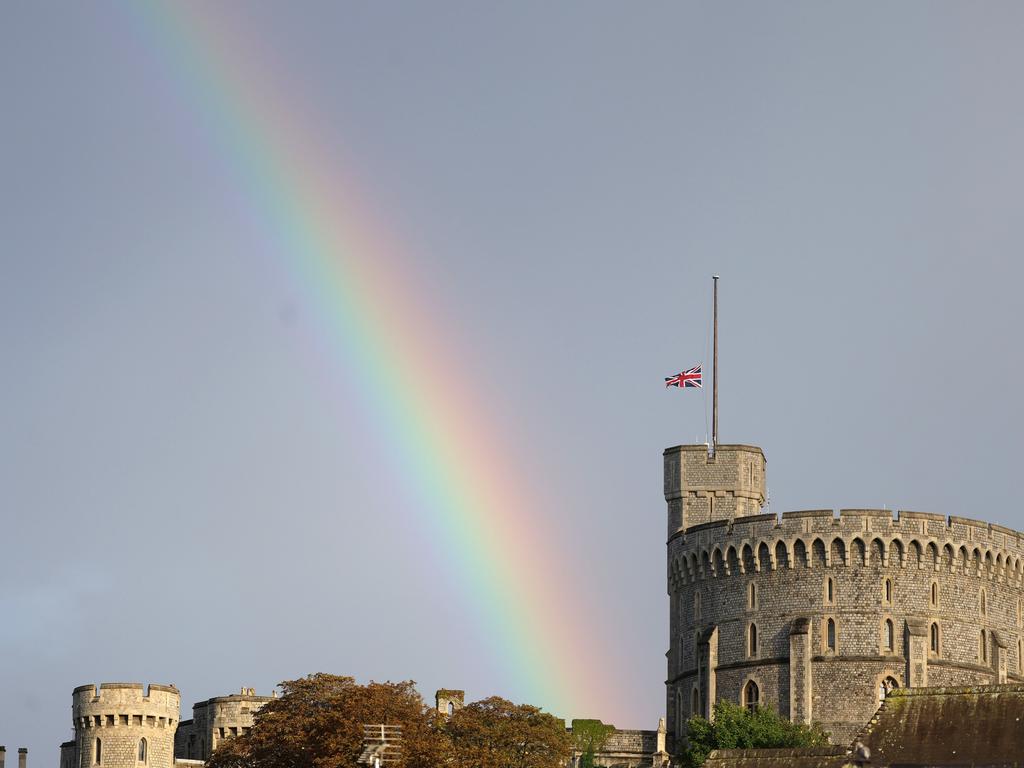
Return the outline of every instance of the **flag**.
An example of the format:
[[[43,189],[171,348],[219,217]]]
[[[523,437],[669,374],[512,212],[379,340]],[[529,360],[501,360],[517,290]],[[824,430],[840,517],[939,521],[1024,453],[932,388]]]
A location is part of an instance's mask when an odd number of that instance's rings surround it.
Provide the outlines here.
[[[689,387],[702,388],[702,383],[701,364],[671,377],[665,377],[665,386],[669,387],[673,386],[678,387]]]

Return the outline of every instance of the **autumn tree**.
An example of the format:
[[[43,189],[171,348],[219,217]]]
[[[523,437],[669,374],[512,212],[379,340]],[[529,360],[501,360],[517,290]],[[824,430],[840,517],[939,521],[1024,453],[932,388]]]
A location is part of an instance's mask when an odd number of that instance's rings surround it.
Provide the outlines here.
[[[352,768],[362,749],[363,725],[382,723],[402,726],[402,768],[435,768],[446,761],[446,743],[444,735],[435,725],[435,712],[427,707],[411,682],[357,684],[353,678],[320,673],[281,684],[283,695],[266,703],[254,716],[254,723],[249,733],[222,742],[209,761],[210,768]]]
[[[570,756],[572,743],[563,721],[530,705],[517,705],[499,697],[492,697],[468,705],[456,711],[448,720],[444,728],[450,741],[450,765],[454,768],[562,768]]]

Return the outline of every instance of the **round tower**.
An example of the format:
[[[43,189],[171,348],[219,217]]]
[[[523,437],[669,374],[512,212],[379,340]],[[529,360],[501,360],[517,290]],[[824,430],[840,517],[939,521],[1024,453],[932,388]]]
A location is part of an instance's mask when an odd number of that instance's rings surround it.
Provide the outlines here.
[[[77,768],[172,768],[174,759],[174,737],[179,718],[180,694],[174,686],[151,684],[147,689],[142,683],[104,683],[99,686],[87,685],[76,688],[73,693],[73,719]]]
[[[715,702],[723,699],[750,707],[767,706],[796,722],[821,722],[835,743],[848,743],[873,715],[889,690],[896,687],[953,686],[1024,682],[1024,533],[976,520],[925,513],[853,509],[757,514],[764,487],[763,458],[758,448],[721,446],[711,460],[704,446],[682,446],[665,451],[665,496],[668,506],[668,585],[671,633],[666,691],[669,734],[678,750],[689,716],[711,717]]]

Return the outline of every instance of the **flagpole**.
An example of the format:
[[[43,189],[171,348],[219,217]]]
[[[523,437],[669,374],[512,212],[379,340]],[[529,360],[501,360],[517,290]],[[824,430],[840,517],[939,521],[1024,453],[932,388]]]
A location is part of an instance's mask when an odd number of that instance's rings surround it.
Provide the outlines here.
[[[713,410],[711,455],[714,455],[717,447],[718,433],[718,283],[719,277],[716,273],[713,277],[713,347]]]

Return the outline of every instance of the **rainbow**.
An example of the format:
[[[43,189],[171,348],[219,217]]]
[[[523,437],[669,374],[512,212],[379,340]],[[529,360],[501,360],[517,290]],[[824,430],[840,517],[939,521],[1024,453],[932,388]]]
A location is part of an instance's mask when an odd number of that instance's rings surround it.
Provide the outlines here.
[[[286,104],[271,75],[240,41],[237,25],[215,15],[221,4],[144,2],[139,18],[146,34],[156,38],[160,64],[168,68],[219,149],[229,156],[230,164],[257,215],[267,223],[284,268],[325,337],[329,353],[341,358],[352,375],[392,456],[441,558],[454,569],[452,582],[463,585],[466,616],[490,642],[495,690],[564,715],[614,711],[615,697],[608,689],[611,668],[596,624],[588,620],[579,597],[560,568],[570,547],[538,522],[544,506],[525,494],[497,444],[480,399],[435,315],[402,279],[401,248],[379,225],[315,136],[313,119],[300,120],[302,105]],[[406,372],[416,371],[416,387],[406,386]]]

